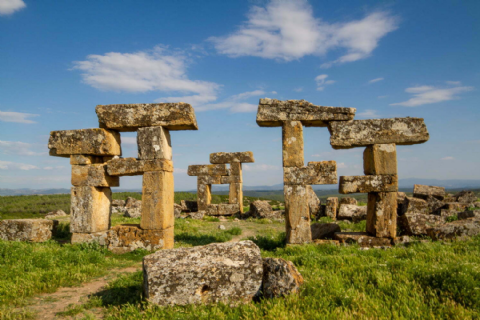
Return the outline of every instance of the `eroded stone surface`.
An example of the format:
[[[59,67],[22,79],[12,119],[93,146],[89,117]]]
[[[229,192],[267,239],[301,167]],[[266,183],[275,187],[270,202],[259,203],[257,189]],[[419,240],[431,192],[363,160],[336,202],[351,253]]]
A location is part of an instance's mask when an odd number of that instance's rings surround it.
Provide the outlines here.
[[[330,218],[334,220],[336,220],[338,208],[338,198],[336,197],[328,197],[326,200],[325,215]]]
[[[263,261],[262,294],[264,298],[269,298],[282,297],[291,294],[298,293],[300,287],[304,282],[302,275],[298,271],[294,264],[290,261],[285,260],[281,258],[264,258]]]
[[[423,199],[427,199],[428,196],[432,196],[440,200],[444,200],[446,194],[445,192],[445,188],[443,187],[431,186],[421,185],[415,184],[414,186],[413,195],[414,197]]]
[[[446,217],[439,216],[435,215],[423,214],[414,213],[412,214],[408,213],[398,218],[399,223],[407,235],[413,235],[418,236],[427,234],[427,229],[443,225],[446,221]]]
[[[367,146],[377,144],[389,144],[394,143],[397,145],[408,145],[422,143],[428,141],[429,135],[425,124],[423,118],[391,118],[389,119],[355,120],[343,122],[335,121],[329,123],[329,130],[331,135],[330,142],[334,149],[349,148]]]
[[[472,204],[478,201],[478,199],[473,191],[462,191],[456,194],[455,193],[455,198],[456,202],[468,204]]]
[[[383,192],[379,193],[368,193],[367,218],[366,230],[370,235],[381,238],[395,238],[397,234],[397,193],[393,192]]]
[[[284,185],[310,185],[333,184],[337,183],[336,161],[322,161],[320,162],[309,162],[306,167],[284,167]]]
[[[268,201],[262,200],[256,200],[250,203],[249,215],[254,218],[264,219],[268,219],[272,218],[273,214],[273,210],[271,206]]]
[[[349,220],[354,222],[358,222],[362,220],[365,220],[367,215],[367,208],[366,206],[362,206],[345,204],[341,204],[340,203],[339,208],[337,215],[337,220]]]
[[[181,102],[177,103],[162,103],[140,104],[127,104],[105,105],[97,105],[96,111],[99,121],[100,128],[108,128],[120,131],[134,131],[142,127],[162,126],[170,130],[198,130],[197,122],[195,116],[194,110],[190,104]]]
[[[352,197],[343,197],[339,199],[339,203],[340,205],[344,204],[353,205],[357,205],[357,203],[358,203],[356,199]]]
[[[304,154],[303,131],[303,127],[301,121],[286,121],[282,127],[282,147],[283,167],[304,167]]]
[[[402,215],[405,214],[429,214],[429,211],[428,204],[425,200],[411,197],[406,197],[403,203],[403,210]]]
[[[107,170],[109,175],[114,176],[130,176],[141,175],[146,172],[155,171],[162,171],[173,172],[173,162],[170,160],[159,159],[151,160],[141,160],[133,158],[120,158],[116,159],[113,159],[107,162]]]
[[[292,244],[311,243],[310,215],[310,212],[308,204],[308,194],[306,186],[301,185],[284,185],[285,205],[285,211],[286,227],[287,243]]]
[[[9,220],[0,220],[0,239],[7,241],[16,241],[39,242],[44,242],[49,240],[55,232],[56,227],[58,224],[58,220],[34,219],[11,219]]]
[[[457,213],[458,219],[462,219],[475,218],[480,220],[480,210],[465,210],[467,211],[459,212]]]
[[[312,227],[311,228],[312,240],[323,239],[331,239],[333,238],[335,233],[337,232],[341,232],[341,229],[339,225],[335,223],[315,223],[310,226]]]
[[[210,163],[214,164],[218,164],[241,163],[253,163],[254,159],[253,152],[249,151],[244,151],[246,152],[223,152],[211,153],[210,156]]]
[[[95,155],[100,156],[109,155],[113,156],[117,155],[121,155],[120,138],[120,134],[114,131],[97,128],[91,129],[70,130],[58,131],[51,131],[48,146],[51,156],[59,156],[68,157],[71,155]]]
[[[197,198],[198,210],[201,211],[206,210],[207,206],[211,203],[211,185],[207,184],[203,184],[199,182],[197,182]]]
[[[227,174],[227,168],[225,164],[213,164],[211,165],[190,165],[188,166],[188,170],[187,172],[189,176],[198,176],[203,175],[218,176],[222,176]]]
[[[99,164],[104,163],[104,157],[99,156],[83,155],[71,155],[70,158],[70,164],[73,165],[80,165]]]
[[[142,202],[141,221],[140,225],[142,229],[149,229],[162,230],[174,227],[174,180],[172,172],[160,171],[152,171],[143,173],[142,196]]]
[[[439,226],[427,229],[427,234],[434,240],[460,240],[480,234],[480,220],[473,218],[468,219],[455,221]]]
[[[339,193],[343,194],[356,193],[383,192],[396,192],[398,189],[398,175],[368,175],[366,176],[341,176],[339,186]]]
[[[236,214],[240,212],[238,204],[227,204],[224,203],[220,204],[209,204],[205,210],[205,214],[209,216],[228,216]]]
[[[392,144],[376,144],[368,146],[366,148],[363,155],[364,163],[364,173],[367,175],[381,175],[385,174],[396,175],[397,173],[397,165],[396,146],[393,142]]]
[[[362,247],[378,247],[391,246],[392,242],[390,238],[377,238],[372,236],[365,232],[341,232],[339,233],[335,233],[334,237],[342,243],[358,243]]]
[[[108,244],[108,230],[103,231],[90,233],[72,233],[71,239],[71,243],[73,244],[78,243],[91,243],[96,242],[102,246],[107,246]]]
[[[170,305],[209,304],[224,303],[234,305],[251,301],[261,287],[263,274],[263,261],[260,254],[260,250],[251,240],[238,242],[218,243],[190,248],[182,248],[167,250],[162,250],[144,257],[143,261],[144,281],[144,294],[147,300],[152,303],[165,306]]]
[[[172,160],[172,150],[170,134],[168,130],[160,126],[155,127],[138,128],[137,132],[137,136],[138,158],[143,160],[164,159],[168,160]]]
[[[70,232],[75,233],[83,233],[96,232],[108,230],[110,225],[111,205],[112,194],[110,188],[106,187],[100,187],[83,186],[79,187],[71,187],[71,211]]]
[[[108,232],[108,249],[117,254],[121,254],[139,249],[144,249],[150,251],[162,249],[171,249],[174,245],[174,239],[173,228],[174,227],[162,230],[147,230],[143,229],[138,225],[133,224],[131,225],[119,225],[111,228]]]
[[[308,198],[308,204],[311,216],[312,217],[317,217],[320,215],[321,207],[321,202],[320,200],[313,189],[309,184],[305,187],[307,188]]]
[[[109,175],[107,171],[107,164],[93,164],[91,165],[72,165],[71,172],[71,184],[74,186],[84,186],[107,187],[116,187],[120,186],[119,177]]]

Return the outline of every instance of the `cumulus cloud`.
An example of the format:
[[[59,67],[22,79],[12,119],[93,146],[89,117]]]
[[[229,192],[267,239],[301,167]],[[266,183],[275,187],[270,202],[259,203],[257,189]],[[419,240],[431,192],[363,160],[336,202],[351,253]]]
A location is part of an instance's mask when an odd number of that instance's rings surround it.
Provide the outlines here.
[[[373,12],[362,19],[338,23],[328,23],[314,16],[310,4],[305,0],[272,0],[265,7],[253,6],[247,16],[248,20],[233,33],[223,37],[214,37],[210,38],[218,52],[232,57],[251,56],[288,61],[298,59],[307,55],[325,55],[328,51],[343,52],[341,56],[335,60],[321,65],[325,68],[334,64],[354,61],[368,57],[377,46],[380,39],[388,33],[396,29],[398,24],[397,19],[385,12]]]
[[[413,94],[413,97],[408,100],[402,102],[390,104],[390,105],[394,106],[396,105],[410,107],[414,107],[429,104],[437,103],[450,100],[459,99],[457,95],[461,93],[473,90],[473,87],[467,86],[456,86],[452,87],[442,88],[431,86],[424,85],[420,86],[412,87],[405,89],[405,92]]]
[[[25,156],[30,156],[46,154],[47,153],[36,152],[32,151],[33,147],[32,144],[27,143],[18,141],[1,141],[0,139],[0,149],[3,153],[8,154],[13,154]]]
[[[121,137],[121,142],[122,144],[135,145],[137,144],[137,138],[135,137]]]
[[[375,83],[381,81],[385,80],[384,79],[383,77],[380,77],[378,78],[373,79],[367,82],[370,84]]]
[[[216,100],[216,96],[219,85],[212,82],[196,80],[190,80],[186,74],[187,58],[179,52],[170,53],[163,47],[157,46],[153,50],[128,53],[111,52],[103,55],[89,55],[85,61],[75,61],[73,69],[81,70],[83,81],[87,84],[98,89],[139,93],[152,91],[185,93],[189,95],[166,97],[157,101],[180,101],[195,104],[204,103]]]
[[[29,124],[33,123],[37,123],[34,121],[27,118],[30,118],[40,116],[37,114],[24,113],[16,112],[8,112],[0,111],[0,121],[6,122],[25,123]]]
[[[0,169],[3,170],[26,170],[26,171],[34,169],[39,169],[38,167],[33,165],[20,163],[15,162],[3,161],[0,160]]]
[[[0,15],[9,15],[26,7],[26,5],[23,0],[0,0]]]
[[[335,83],[335,81],[333,80],[326,80],[328,76],[327,74],[320,74],[322,75],[318,75],[315,79],[317,86],[317,91],[323,91],[325,87],[325,85],[329,85]]]

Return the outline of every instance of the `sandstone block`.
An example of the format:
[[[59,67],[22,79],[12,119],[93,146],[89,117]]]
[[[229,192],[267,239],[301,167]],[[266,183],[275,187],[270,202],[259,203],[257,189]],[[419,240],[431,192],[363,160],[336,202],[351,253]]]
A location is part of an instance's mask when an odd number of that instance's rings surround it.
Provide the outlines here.
[[[0,239],[6,241],[15,241],[38,242],[44,242],[49,240],[55,232],[58,222],[57,220],[35,219],[12,219],[8,220],[0,220]]]
[[[141,160],[133,158],[120,158],[116,159],[113,159],[107,162],[107,171],[109,175],[114,176],[130,176],[141,175],[146,172],[155,171],[162,171],[173,172],[173,162],[170,160],[159,159],[151,160]]]
[[[225,152],[211,153],[210,156],[210,163],[214,164],[245,163],[253,163],[254,159],[253,152],[249,151],[244,151],[246,152]]]
[[[462,240],[480,234],[480,221],[473,219],[468,219],[464,220],[460,220],[447,223],[443,225],[430,228],[427,229],[427,234],[434,240]]]
[[[67,214],[62,210],[54,210],[54,211],[47,213],[44,218],[47,219],[51,219],[53,218],[67,216]]]
[[[160,126],[155,127],[138,128],[137,132],[138,158],[144,160],[163,159],[168,160],[172,160],[172,150],[170,134],[168,130]]]
[[[107,164],[93,164],[91,165],[72,165],[71,174],[71,184],[74,186],[83,186],[106,187],[118,187],[120,184],[119,177],[109,175],[107,171]]]
[[[108,249],[114,253],[121,254],[139,249],[144,249],[150,251],[162,249],[171,249],[174,245],[174,238],[173,227],[162,230],[144,230],[138,225],[133,224],[129,225],[119,225],[111,228],[108,232]]]
[[[336,197],[328,197],[326,200],[325,215],[330,218],[334,220],[336,220],[338,208],[338,198]]]
[[[295,244],[308,243],[312,241],[311,237],[310,220],[310,213],[308,203],[308,194],[306,186],[298,185],[284,185],[286,229],[287,243],[290,244]]]
[[[237,175],[230,175],[228,176],[221,176],[220,183],[221,184],[227,184],[238,183],[242,183],[242,177]]]
[[[448,202],[447,204],[446,202],[442,208],[442,209],[458,211],[462,211],[468,208],[469,206],[468,204],[464,203],[452,202]]]
[[[321,202],[320,200],[313,189],[309,184],[305,187],[307,188],[308,198],[308,204],[311,216],[312,217],[319,217],[321,208]]]
[[[220,175],[215,176],[207,175],[201,175],[203,176],[198,176],[197,181],[198,184],[209,184],[207,185],[216,184],[229,184],[227,183],[223,183],[222,178],[225,176],[218,176]]]
[[[443,217],[449,217],[456,216],[460,213],[458,211],[454,210],[452,210],[440,209],[437,214]]]
[[[390,119],[356,120],[343,122],[335,121],[329,123],[329,130],[331,135],[330,142],[334,149],[338,149],[360,147],[378,144],[389,144],[394,143],[397,145],[409,145],[421,143],[428,141],[429,135],[425,124],[423,118],[392,118]]]
[[[432,196],[440,200],[444,200],[446,194],[445,189],[444,187],[430,186],[414,184],[413,196],[422,199],[427,199],[428,196]]]
[[[465,190],[454,195],[456,202],[468,204],[472,204],[478,201],[478,199],[475,193],[471,191],[465,191]]]
[[[339,199],[339,203],[340,205],[344,204],[351,205],[357,205],[357,203],[358,203],[356,199],[352,197],[344,197]]]
[[[387,238],[377,238],[372,236],[365,232],[341,232],[339,233],[335,233],[335,239],[340,241],[342,243],[358,243],[362,247],[383,247],[387,246],[388,247],[392,245],[391,239]]]
[[[189,248],[182,248],[167,250],[161,250],[143,258],[144,283],[144,295],[149,302],[165,306],[172,305],[205,304],[211,304],[224,303],[234,305],[251,301],[261,287],[263,274],[263,263],[260,253],[260,249],[252,241],[217,243]]]
[[[414,213],[408,213],[399,217],[399,225],[403,227],[403,229],[407,235],[413,235],[418,236],[423,235],[427,235],[427,229],[443,225],[446,221],[446,217],[439,216],[435,215],[424,214]]]
[[[230,164],[230,175],[235,176],[239,176],[241,180],[242,178],[242,163],[236,162]]]
[[[425,200],[411,197],[406,197],[403,204],[403,210],[402,215],[405,214],[429,214],[429,209],[428,204]]]
[[[264,298],[269,298],[282,297],[291,294],[299,293],[300,286],[304,283],[304,279],[292,262],[279,258],[263,258],[263,265],[262,294]]]
[[[99,156],[110,155],[121,155],[120,138],[120,134],[114,131],[97,128],[92,129],[71,130],[59,131],[51,131],[48,146],[51,156],[62,156],[66,157],[72,155],[95,155]]]
[[[109,229],[110,223],[112,193],[110,188],[104,187],[80,186],[82,187],[71,187],[71,211],[70,232],[75,233],[87,233],[104,231]]]
[[[256,200],[250,203],[249,215],[254,218],[263,219],[271,219],[273,216],[273,210],[269,202],[264,200]]]
[[[223,176],[227,174],[227,169],[225,164],[214,164],[210,165],[192,165],[188,166],[188,170],[187,172],[189,176],[211,175],[212,176]]]
[[[227,204],[223,203],[218,205],[218,209],[217,214],[219,216],[227,216],[234,215],[240,212],[240,205],[239,207],[238,203],[234,204]]]
[[[333,238],[335,233],[341,231],[341,229],[339,225],[335,223],[315,223],[311,225],[311,228],[312,240],[323,239],[331,239]]]
[[[467,211],[459,212],[458,215],[458,219],[462,220],[463,219],[473,218],[480,219],[480,210],[465,210]]]
[[[378,238],[395,238],[397,234],[397,194],[394,192],[383,192],[379,193],[368,193],[367,218],[366,230],[369,234]]]
[[[232,204],[236,204],[238,205],[238,209],[242,214],[243,212],[243,188],[242,190],[243,184],[241,183],[231,183],[229,189],[229,203]]]
[[[140,104],[127,104],[105,105],[97,105],[96,111],[99,121],[100,128],[108,128],[120,131],[134,131],[142,127],[148,127],[161,126],[169,130],[198,130],[197,122],[195,116],[194,110],[190,104],[181,102],[177,103],[162,103]]]
[[[104,163],[104,157],[87,155],[71,155],[70,158],[70,164],[73,165],[82,165],[99,164]]]
[[[396,192],[398,189],[398,175],[368,175],[366,176],[341,176],[339,186],[339,193],[343,194],[356,193],[385,192]]]
[[[107,246],[108,244],[108,231],[107,230],[103,231],[90,233],[72,233],[71,239],[71,243],[73,244],[78,243],[91,243],[96,242],[100,245],[103,246]]]
[[[204,210],[206,210],[207,206],[210,204],[211,200],[211,185],[207,184],[205,184],[197,183],[197,197],[198,209],[199,211]]]
[[[397,166],[396,145],[393,143],[389,144],[376,144],[367,146],[365,150],[363,155],[364,163],[364,173],[367,175],[381,175],[385,174],[396,175],[397,173]]]
[[[323,161],[321,162],[309,162],[307,167],[284,167],[284,185],[306,185],[333,184],[337,183],[336,161]]]
[[[340,204],[339,207],[336,217],[337,220],[347,220],[352,221],[356,223],[367,218],[367,207],[365,206],[352,205],[344,204]]]
[[[218,216],[218,204],[208,204],[205,210],[205,215],[210,216]]]
[[[430,196],[427,196],[425,200],[426,200],[429,210],[429,214],[440,214],[440,211],[445,205],[443,201],[441,201],[434,197],[429,195]]]
[[[304,167],[304,152],[303,131],[303,127],[301,121],[287,121],[283,123],[282,130],[282,147],[283,163],[283,167]]]
[[[142,206],[141,221],[140,225],[142,229],[151,229],[162,230],[172,228],[173,230],[174,222],[174,180],[172,172],[160,171],[153,171],[143,173],[142,198]]]
[[[321,106],[317,106],[305,100],[291,100],[281,101],[274,99],[260,99],[256,121],[259,126],[266,127],[275,127],[282,126],[282,123],[286,121],[301,121],[306,126],[325,127],[329,121],[338,121],[353,120],[356,110],[355,108],[329,107]]]

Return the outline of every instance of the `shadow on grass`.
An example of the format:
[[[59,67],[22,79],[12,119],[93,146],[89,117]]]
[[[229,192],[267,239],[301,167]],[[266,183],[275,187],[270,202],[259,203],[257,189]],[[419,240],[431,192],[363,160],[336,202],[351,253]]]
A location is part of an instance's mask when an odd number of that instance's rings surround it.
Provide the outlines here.
[[[263,250],[272,251],[273,251],[278,248],[283,248],[285,247],[286,239],[286,234],[283,232],[276,235],[270,236],[260,236],[250,237],[247,239],[252,241]]]
[[[175,241],[180,241],[189,244],[193,246],[206,245],[212,243],[225,242],[231,239],[231,235],[228,240],[227,238],[229,237],[224,237],[217,235],[195,234],[184,233],[180,233],[180,234],[175,235]]]

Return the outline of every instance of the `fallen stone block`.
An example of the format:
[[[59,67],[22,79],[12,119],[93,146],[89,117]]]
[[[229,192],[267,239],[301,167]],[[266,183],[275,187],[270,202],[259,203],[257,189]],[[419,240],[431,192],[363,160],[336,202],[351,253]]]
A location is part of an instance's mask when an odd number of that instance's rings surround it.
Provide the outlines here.
[[[336,218],[338,220],[349,220],[355,222],[355,223],[366,219],[367,215],[367,206],[349,205],[345,204],[341,204],[340,206],[339,204],[339,209]]]
[[[107,246],[108,244],[108,230],[103,231],[90,233],[72,233],[71,239],[71,243],[73,244],[80,243],[91,243],[95,242],[102,246]]]
[[[403,229],[408,236],[414,236],[427,235],[427,229],[434,227],[437,227],[447,222],[445,217],[434,215],[413,213],[413,214],[408,213],[398,218],[399,224]]]
[[[459,212],[455,210],[440,209],[439,211],[438,209],[438,214],[436,214],[447,218],[449,217],[458,216]]]
[[[311,228],[312,240],[325,239],[331,239],[333,238],[335,233],[337,232],[341,232],[341,229],[339,225],[335,223],[315,223],[310,226],[312,227]]]
[[[58,217],[69,216],[62,210],[57,210],[50,212],[46,214],[44,218],[49,219]]]
[[[70,232],[75,233],[88,233],[108,230],[110,226],[111,205],[112,193],[110,188],[105,187],[80,186],[82,187],[71,187],[71,211]]]
[[[263,263],[262,294],[264,298],[272,298],[281,297],[292,294],[298,293],[301,286],[304,282],[302,275],[298,271],[294,264],[290,261],[285,260],[281,258],[264,258]]]
[[[223,303],[233,305],[250,302],[262,286],[263,268],[263,261],[258,247],[251,241],[218,243],[190,248],[182,248],[158,251],[143,258],[144,285],[144,296],[149,302],[163,306],[174,305],[203,304],[214,304]]]
[[[129,225],[119,225],[111,228],[108,232],[108,249],[114,253],[121,254],[139,249],[151,251],[162,249],[171,249],[174,245],[174,231],[173,227],[171,228],[160,230],[147,230],[143,229],[138,225],[133,224]]]
[[[73,165],[81,165],[100,164],[106,162],[103,157],[99,156],[83,155],[71,155],[70,158],[70,164]]]
[[[461,203],[469,204],[469,205],[474,203],[478,201],[478,199],[475,193],[471,191],[462,191],[456,194],[455,195],[455,201]]]
[[[126,208],[125,213],[124,211],[124,215],[125,217],[134,218],[140,218],[142,214],[142,210],[141,207],[137,208],[136,207],[134,208]]]
[[[326,200],[325,215],[330,218],[334,220],[336,220],[338,208],[338,198],[336,197],[328,197]]]
[[[310,212],[311,217],[318,217],[320,214],[321,206],[321,202],[320,200],[313,189],[309,184],[305,187],[307,188],[308,196],[308,204]]]
[[[343,197],[339,199],[339,203],[340,205],[344,204],[351,205],[357,205],[357,203],[358,203],[356,199],[352,197]]]
[[[190,104],[181,102],[177,103],[162,103],[140,104],[127,104],[105,105],[97,105],[96,111],[99,121],[100,128],[108,128],[120,131],[135,131],[139,128],[144,127],[148,127],[161,126],[169,130],[198,130],[197,122],[195,116],[194,110]]]
[[[283,123],[282,130],[282,155],[283,167],[304,167],[304,153],[303,130],[303,124],[299,121],[287,121]]]
[[[368,193],[367,216],[366,231],[373,236],[380,238],[395,238],[397,234],[397,194],[394,192],[383,192],[379,193]]]
[[[286,231],[286,242],[290,244],[298,244],[311,242],[310,216],[310,212],[308,204],[308,194],[306,186],[298,185],[284,185],[285,207]]]
[[[71,157],[69,155],[85,155],[110,156],[121,155],[120,138],[120,134],[114,131],[97,128],[91,129],[72,130],[58,131],[51,131],[48,146],[51,156]]]
[[[220,164],[243,163],[253,163],[254,159],[253,152],[249,151],[244,151],[246,152],[223,152],[211,153],[210,156],[210,163],[215,164]]]
[[[48,241],[55,233],[56,228],[58,224],[58,220],[34,219],[8,219],[6,220],[0,220],[0,239],[7,241],[43,242]]]
[[[393,143],[389,144],[376,144],[367,146],[363,154],[364,164],[364,173],[367,175],[381,175],[385,174],[396,175],[397,173],[397,166],[396,145]]]
[[[124,207],[125,205],[125,200],[121,200],[115,199],[116,200],[112,200],[112,207]]]
[[[213,164],[211,165],[192,165],[188,166],[188,169],[187,174],[190,176],[199,176],[203,175],[216,176],[223,176],[227,174],[227,169],[225,164]]]
[[[430,196],[434,197],[439,200],[444,200],[446,194],[445,189],[444,187],[430,186],[414,184],[413,196],[416,198],[425,199],[425,200]]]
[[[321,162],[309,162],[306,167],[284,167],[284,185],[309,185],[332,184],[337,184],[337,180],[336,161],[323,161]]]
[[[162,127],[159,126],[155,127],[138,128],[137,132],[138,158],[144,160],[163,159],[168,160],[172,160],[172,150],[170,134],[168,130]]]
[[[205,210],[205,215],[210,216],[218,216],[218,204],[208,204]]]
[[[335,233],[334,238],[342,243],[358,243],[362,247],[388,247],[392,245],[392,240],[388,238],[377,238],[372,236],[365,232],[338,232],[340,233]]]
[[[428,206],[429,214],[436,214],[436,215],[440,214],[440,211],[445,205],[443,201],[441,201],[434,197],[429,195],[430,196],[427,196],[425,200],[426,200]]]
[[[273,210],[271,206],[268,201],[262,200],[256,200],[250,203],[249,215],[254,218],[263,219],[268,219],[272,218],[273,214]]]
[[[338,246],[340,245],[340,241],[339,240],[321,239],[314,239],[313,242],[314,244],[321,245],[333,245]]]
[[[459,220],[455,221],[439,226],[427,229],[427,234],[434,240],[462,240],[480,234],[480,221],[473,219],[466,219],[464,220]]]
[[[398,175],[368,175],[366,176],[341,176],[339,184],[339,193],[343,194],[356,193],[386,192],[396,192],[398,189]]]
[[[480,219],[480,210],[465,210],[467,211],[459,212],[458,211],[457,217],[458,215],[458,219],[463,220],[461,219],[475,218]]]
[[[464,203],[452,202],[448,202],[450,203],[445,203],[442,209],[458,211],[462,211],[466,210],[469,206],[468,204]]]
[[[282,123],[286,121],[301,121],[304,126],[308,126],[325,127],[329,121],[338,121],[353,120],[356,110],[355,108],[332,107],[318,106],[304,100],[291,100],[281,101],[274,99],[266,99],[260,99],[258,108],[256,121],[259,126],[264,127],[275,127],[282,126]]]
[[[403,204],[403,210],[402,215],[407,214],[429,214],[429,209],[428,204],[425,200],[411,197],[406,197]]]
[[[234,215],[240,212],[239,205],[237,204],[229,204],[221,203],[223,204],[209,205],[207,208],[206,213],[207,215],[220,216],[229,216]],[[215,205],[216,209],[212,207],[214,207]]]
[[[188,218],[189,218],[197,220],[202,220],[205,215],[205,211],[198,211],[196,212],[190,212],[187,217]]]
[[[160,171],[173,172],[173,162],[170,160],[161,159],[147,160],[141,160],[133,158],[120,158],[116,159],[113,159],[107,162],[107,171],[109,175],[114,176],[130,176],[141,175],[146,172],[156,171]]]
[[[173,228],[174,224],[174,180],[172,172],[160,171],[152,171],[143,173],[142,192],[142,201],[141,220],[140,225],[142,229],[148,229],[161,230]]]
[[[397,145],[409,145],[421,143],[428,141],[429,135],[425,124],[423,118],[393,118],[389,119],[373,119],[369,120],[335,121],[329,123],[329,129],[331,136],[330,141],[331,145],[334,149],[338,149],[360,147],[378,144],[389,144],[394,143]]]
[[[109,175],[107,171],[107,164],[93,164],[91,165],[72,165],[71,172],[71,184],[74,186],[83,186],[106,187],[118,187],[120,184],[119,177]]]

